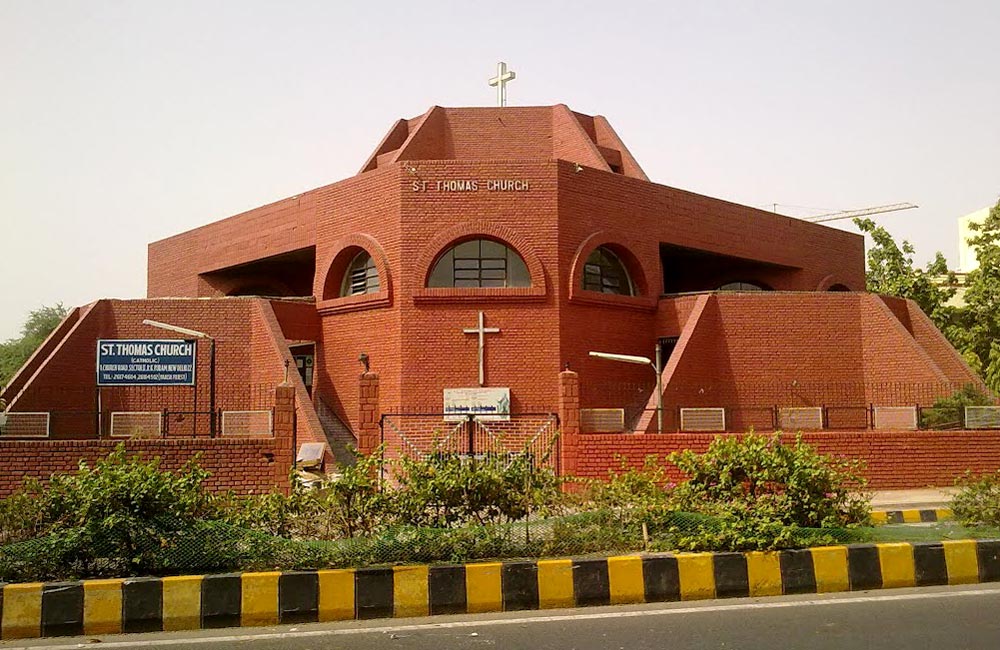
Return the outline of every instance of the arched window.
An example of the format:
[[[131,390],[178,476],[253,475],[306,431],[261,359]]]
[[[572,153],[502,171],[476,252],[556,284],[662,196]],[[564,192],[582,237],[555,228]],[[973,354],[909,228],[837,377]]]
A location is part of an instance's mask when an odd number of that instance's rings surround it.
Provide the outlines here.
[[[839,283],[830,286],[828,291],[833,292],[848,292],[851,290],[846,285]]]
[[[747,282],[737,281],[727,283],[721,286],[716,290],[721,291],[766,291],[770,290],[768,287],[758,284]]]
[[[631,296],[635,295],[633,283],[624,265],[616,254],[606,247],[600,246],[589,255],[585,263],[582,284],[584,290]]]
[[[474,239],[457,244],[440,256],[434,265],[427,283],[428,287],[482,288],[513,287],[531,287],[531,279],[524,261],[517,252],[505,245],[496,241],[485,239]]]
[[[380,288],[379,276],[372,257],[367,251],[362,250],[353,258],[344,275],[340,295],[345,296],[359,295],[378,292]]]

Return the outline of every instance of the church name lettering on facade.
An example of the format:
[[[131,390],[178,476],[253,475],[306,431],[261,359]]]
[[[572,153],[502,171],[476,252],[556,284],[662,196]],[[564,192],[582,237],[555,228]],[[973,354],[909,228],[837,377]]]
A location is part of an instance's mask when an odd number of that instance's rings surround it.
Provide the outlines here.
[[[530,187],[528,180],[518,179],[490,179],[486,180],[470,179],[457,179],[455,180],[420,181],[412,181],[411,188],[413,192],[427,192],[431,191],[442,192],[477,192],[483,190],[490,192],[516,192],[529,191]]]

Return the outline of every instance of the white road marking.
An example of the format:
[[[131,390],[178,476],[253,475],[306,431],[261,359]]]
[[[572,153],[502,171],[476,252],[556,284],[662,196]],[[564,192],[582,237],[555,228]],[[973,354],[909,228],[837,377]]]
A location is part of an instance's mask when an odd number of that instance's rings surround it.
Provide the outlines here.
[[[773,609],[903,601],[943,599],[989,595],[998,596],[1000,591],[992,588],[949,592],[890,594],[841,598],[764,602],[749,602],[665,609],[612,612],[581,613],[513,618],[483,619],[444,622],[341,629],[278,632],[238,635],[125,641],[106,641],[99,644],[99,648],[121,648],[162,647],[189,644],[201,644],[264,640],[274,640],[367,634],[382,634],[445,629],[478,628],[503,625],[521,625],[574,620],[595,620],[615,618],[628,618],[761,609]],[[85,642],[72,644],[20,646],[12,647],[0,644],[0,650],[77,650],[95,645]]]

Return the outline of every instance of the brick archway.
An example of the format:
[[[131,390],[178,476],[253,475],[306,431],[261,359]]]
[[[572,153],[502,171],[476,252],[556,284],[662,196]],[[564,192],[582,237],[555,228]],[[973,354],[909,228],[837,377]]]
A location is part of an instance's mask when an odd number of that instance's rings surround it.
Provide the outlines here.
[[[570,300],[596,300],[621,302],[623,306],[632,305],[648,308],[657,304],[655,296],[642,263],[633,251],[637,248],[634,241],[613,237],[601,230],[590,235],[577,247],[570,270],[569,281],[569,292]],[[628,272],[636,295],[629,296],[617,294],[607,294],[584,290],[581,285],[583,277],[583,267],[590,255],[602,245],[617,256]]]
[[[379,275],[379,291],[372,294],[367,294],[367,298],[390,299],[392,290],[392,283],[387,257],[381,245],[371,236],[364,234],[353,234],[342,238],[334,243],[323,265],[319,267],[323,272],[317,273],[314,283],[314,294],[319,302],[327,302],[342,299],[358,299],[360,296],[340,296],[340,289],[344,273],[348,265],[358,252],[365,251],[371,256]]]

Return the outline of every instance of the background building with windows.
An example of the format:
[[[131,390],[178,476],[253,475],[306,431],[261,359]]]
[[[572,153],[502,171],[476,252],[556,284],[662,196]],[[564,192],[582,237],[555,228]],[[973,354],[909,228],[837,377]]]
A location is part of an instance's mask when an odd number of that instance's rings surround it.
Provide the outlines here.
[[[593,359],[591,350],[653,358],[660,348],[664,431],[686,430],[682,409],[721,409],[722,420],[709,420],[702,432],[778,429],[780,409],[800,409],[796,428],[864,432],[875,427],[874,407],[914,407],[979,381],[914,303],[865,293],[864,244],[859,235],[652,183],[606,119],[555,107],[441,108],[395,122],[355,176],[150,244],[147,300],[103,301],[76,310],[3,393],[14,409],[92,410],[94,339],[150,335],[141,322],[151,318],[206,332],[216,341],[219,401],[253,401],[246,386],[279,381],[287,367],[296,398],[296,452],[304,442],[327,442],[335,452],[348,443],[367,449],[382,439],[402,450],[420,436],[407,433],[407,414],[441,414],[446,389],[508,388],[512,414],[560,413],[562,430],[578,430],[581,438],[563,437],[564,470],[603,475],[614,461],[609,452],[581,448],[584,433],[640,436],[657,430],[655,378],[650,367]],[[97,408],[148,409],[153,394],[124,391],[105,395]],[[106,434],[79,426],[52,435],[72,438]],[[432,416],[421,436],[448,428]],[[386,415],[397,434],[386,439]],[[622,437],[612,447],[631,449]]]

